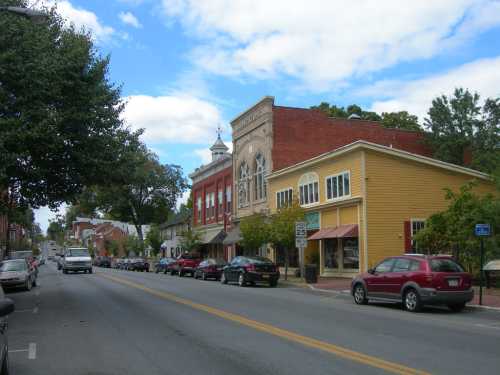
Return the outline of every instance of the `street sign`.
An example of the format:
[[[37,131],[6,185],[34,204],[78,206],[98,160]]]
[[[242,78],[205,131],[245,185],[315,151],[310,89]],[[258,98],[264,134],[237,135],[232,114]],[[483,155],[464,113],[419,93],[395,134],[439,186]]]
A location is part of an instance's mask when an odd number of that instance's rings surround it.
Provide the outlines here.
[[[300,249],[301,248],[306,248],[307,246],[307,239],[301,238],[296,238],[296,247]]]
[[[307,247],[307,233],[306,222],[296,222],[295,225],[295,231],[296,247],[300,249],[300,248],[304,248]]]
[[[490,236],[491,232],[490,224],[476,224],[475,229],[475,235],[479,237],[488,236]]]

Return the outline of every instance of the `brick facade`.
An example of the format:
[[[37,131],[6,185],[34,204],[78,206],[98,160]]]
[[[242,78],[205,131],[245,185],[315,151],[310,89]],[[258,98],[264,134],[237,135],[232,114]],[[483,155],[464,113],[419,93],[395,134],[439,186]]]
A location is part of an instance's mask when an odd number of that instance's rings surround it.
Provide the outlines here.
[[[354,142],[358,140],[363,140],[425,156],[432,156],[431,150],[423,141],[424,133],[411,131],[385,128],[377,122],[363,120],[330,118],[320,110],[273,106],[273,145],[272,154],[274,171],[281,169]]]
[[[212,224],[224,224],[225,222],[224,216],[231,214],[231,205],[227,202],[228,189],[232,189],[232,167],[230,166],[193,184],[192,188],[193,194],[193,225],[196,227]],[[206,199],[210,194],[214,194],[214,205],[213,209],[207,210]],[[198,198],[201,198],[201,217],[199,217],[198,202]],[[222,202],[219,201],[219,192],[222,191]]]

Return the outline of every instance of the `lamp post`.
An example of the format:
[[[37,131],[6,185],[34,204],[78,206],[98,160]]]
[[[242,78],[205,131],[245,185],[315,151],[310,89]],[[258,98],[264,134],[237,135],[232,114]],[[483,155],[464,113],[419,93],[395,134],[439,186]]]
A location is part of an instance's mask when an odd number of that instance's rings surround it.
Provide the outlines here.
[[[48,17],[46,13],[36,10],[27,8],[12,6],[0,6],[0,12],[6,12],[14,14],[25,17],[31,20],[35,23],[41,23],[45,21]]]

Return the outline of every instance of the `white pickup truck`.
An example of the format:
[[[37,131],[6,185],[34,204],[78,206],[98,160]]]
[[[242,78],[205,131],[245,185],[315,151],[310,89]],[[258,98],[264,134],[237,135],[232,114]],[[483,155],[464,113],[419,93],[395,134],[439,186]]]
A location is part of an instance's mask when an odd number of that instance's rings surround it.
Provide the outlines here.
[[[75,272],[83,271],[84,272],[92,273],[92,260],[90,254],[86,248],[76,247],[70,247],[65,250],[64,256],[61,262],[63,273],[66,274],[70,271]]]

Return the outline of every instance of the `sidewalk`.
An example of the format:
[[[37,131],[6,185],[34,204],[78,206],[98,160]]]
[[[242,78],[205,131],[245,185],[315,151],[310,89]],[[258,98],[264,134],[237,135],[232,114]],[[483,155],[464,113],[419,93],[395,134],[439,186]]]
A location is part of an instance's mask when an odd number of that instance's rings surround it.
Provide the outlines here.
[[[350,294],[351,279],[341,278],[319,278],[318,283],[312,284],[305,284],[301,279],[293,277],[288,277],[288,283],[291,283],[295,285],[300,285],[307,286],[314,290],[324,290],[341,293]],[[498,309],[500,309],[500,289],[494,288],[487,289],[483,287],[483,306]],[[474,287],[474,299],[468,304],[472,306],[479,306],[479,287]]]

